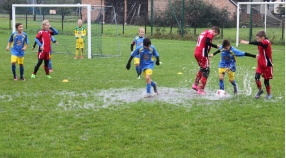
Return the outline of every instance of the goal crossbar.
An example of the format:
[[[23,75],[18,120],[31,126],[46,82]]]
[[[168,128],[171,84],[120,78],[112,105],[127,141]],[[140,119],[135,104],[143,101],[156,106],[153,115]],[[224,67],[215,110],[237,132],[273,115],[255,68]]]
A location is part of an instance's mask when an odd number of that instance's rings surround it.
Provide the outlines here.
[[[237,19],[236,34],[236,46],[238,46],[239,42],[239,25],[240,5],[246,4],[251,5],[264,5],[266,6],[268,4],[286,4],[285,2],[238,2],[237,5]],[[266,18],[263,20],[265,20],[264,23],[264,28],[266,31]],[[286,16],[286,11],[285,14],[284,16]],[[286,25],[285,26],[286,28]]]
[[[58,4],[12,4],[12,17],[17,17],[16,16],[16,7],[62,7],[86,7],[87,9],[87,28],[88,46],[88,57],[89,59],[92,58],[91,53],[91,20],[91,14],[90,16],[91,9],[91,5],[89,4],[66,4],[62,5]],[[15,25],[16,23],[15,18],[13,18],[12,21],[12,26],[16,26]],[[13,30],[11,31],[15,32],[15,27],[13,27]]]

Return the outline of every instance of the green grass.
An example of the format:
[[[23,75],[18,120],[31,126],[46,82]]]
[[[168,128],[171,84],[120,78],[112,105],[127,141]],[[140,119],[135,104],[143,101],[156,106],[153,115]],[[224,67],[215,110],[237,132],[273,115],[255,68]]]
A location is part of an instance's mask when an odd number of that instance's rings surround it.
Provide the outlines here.
[[[54,72],[51,73],[52,79],[45,78],[44,71],[41,67],[35,79],[29,78],[37,61],[36,53],[28,49],[25,56],[25,82],[19,81],[15,82],[12,78],[10,62],[10,52],[4,51],[10,34],[2,32],[0,41],[2,50],[0,72],[1,70],[0,101],[0,123],[1,132],[0,139],[0,157],[10,158],[17,157],[220,157],[284,157],[285,153],[284,135],[285,97],[285,46],[273,45],[274,79],[270,81],[272,87],[273,99],[265,100],[265,94],[259,99],[254,99],[256,88],[254,78],[256,60],[248,57],[238,58],[238,65],[236,78],[241,94],[233,97],[231,84],[225,82],[226,92],[232,96],[222,100],[214,100],[210,97],[204,98],[195,95],[191,88],[198,67],[193,55],[195,41],[163,40],[153,39],[152,42],[159,52],[162,65],[156,66],[152,77],[158,84],[160,94],[157,100],[143,99],[141,94],[145,91],[145,79],[137,80],[133,64],[129,72],[124,68],[130,53],[130,43],[132,38],[120,37],[123,55],[118,58],[100,58],[77,60],[73,59],[73,54],[54,54],[53,61]],[[211,61],[211,72],[207,86],[208,95],[212,95],[218,88],[217,66],[220,58],[216,55]],[[182,91],[182,102],[177,101],[168,91],[172,89]],[[257,46],[241,45],[239,49],[252,53],[257,53]],[[103,36],[103,43],[110,43],[116,41],[116,37]],[[65,36],[58,34],[59,43],[65,42]],[[102,47],[108,52],[111,48],[107,44]],[[174,100],[164,101],[164,95]],[[68,79],[69,83],[63,83],[62,79]],[[139,99],[134,102],[127,102],[135,98]],[[183,93],[185,89],[189,90],[187,94]],[[120,101],[120,96],[127,99]],[[31,38],[35,34],[29,34]],[[182,71],[182,75],[176,74]],[[213,42],[218,43],[220,39]]]

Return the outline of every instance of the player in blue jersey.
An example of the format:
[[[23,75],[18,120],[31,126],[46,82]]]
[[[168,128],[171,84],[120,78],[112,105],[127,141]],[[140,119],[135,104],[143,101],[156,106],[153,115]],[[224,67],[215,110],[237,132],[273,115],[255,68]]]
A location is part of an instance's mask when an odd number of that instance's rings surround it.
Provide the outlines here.
[[[159,56],[158,52],[157,52],[155,47],[152,45],[151,44],[151,40],[148,38],[144,38],[143,42],[143,46],[140,46],[136,48],[131,55],[126,66],[127,70],[129,70],[131,66],[130,64],[133,58],[139,55],[140,61],[140,67],[146,79],[146,83],[147,83],[146,87],[147,93],[147,97],[153,96],[151,94],[151,86],[153,87],[155,94],[158,94],[157,86],[156,82],[152,81],[151,78],[152,72],[154,68],[154,62],[153,57],[157,58],[156,59],[156,65],[160,65]]]
[[[23,81],[25,81],[24,74],[24,52],[26,49],[29,43],[27,34],[24,32],[23,31],[23,27],[22,23],[16,23],[15,28],[16,26],[16,31],[11,34],[9,39],[8,42],[6,49],[8,52],[10,49],[11,54],[11,60],[13,77],[16,82],[18,79],[17,75],[16,74],[16,63],[19,64],[20,68],[20,79]],[[10,46],[11,47],[11,51],[10,48]]]
[[[140,36],[136,36],[133,40],[131,46],[131,53],[132,55],[134,44],[136,47],[136,48],[143,45],[143,42],[145,33],[145,29],[143,28],[139,28],[138,35]],[[140,79],[141,72],[140,63],[140,59],[139,55],[138,55],[134,57],[134,64],[136,69],[137,75],[137,79]]]
[[[221,52],[221,59],[219,65],[219,86],[221,90],[224,90],[224,78],[225,74],[228,74],[229,80],[230,82],[233,86],[234,90],[234,94],[237,94],[237,84],[234,77],[234,74],[236,70],[236,57],[240,57],[247,56],[255,58],[259,55],[255,55],[245,52],[241,51],[231,46],[229,40],[223,40],[222,46],[220,46],[219,51],[218,49],[215,53],[208,55],[211,57]]]

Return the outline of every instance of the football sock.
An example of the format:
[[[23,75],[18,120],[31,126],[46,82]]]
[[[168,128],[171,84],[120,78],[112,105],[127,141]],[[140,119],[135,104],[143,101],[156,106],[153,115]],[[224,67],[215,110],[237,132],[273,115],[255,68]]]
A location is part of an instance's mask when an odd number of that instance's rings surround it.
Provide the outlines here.
[[[202,74],[200,70],[197,72],[197,74],[195,79],[195,83],[193,83],[197,86],[198,85],[200,80],[202,76]]]
[[[44,68],[47,76],[48,74],[49,76],[49,68],[45,66]]]
[[[78,56],[78,49],[76,49],[76,56]]]
[[[142,75],[141,74],[141,72],[142,72],[140,67],[138,65],[138,73],[139,71],[138,76]]]
[[[21,63],[20,68],[20,78],[23,78],[24,71],[24,67]]]
[[[234,86],[232,87],[236,87],[236,81],[235,80],[230,83]]]
[[[81,49],[81,56],[83,56],[83,49]]]
[[[237,93],[237,85],[235,80],[234,80],[230,83],[232,84],[234,89],[234,93]]]
[[[153,81],[151,81],[151,86],[154,87],[156,86],[156,83]]]
[[[219,86],[221,90],[224,90],[224,80],[219,80]]]
[[[49,61],[48,67],[51,71],[52,68],[52,65],[51,58]]]
[[[266,88],[267,94],[271,94],[271,88],[269,84],[267,87],[266,85]]]
[[[147,84],[146,86],[147,94],[150,94],[151,92],[151,84]]]
[[[14,64],[12,64],[12,72],[15,79],[16,77],[16,65]]]
[[[138,76],[141,74],[140,70],[141,71],[139,66],[136,66],[136,71],[138,75]]]
[[[207,77],[206,79],[203,75],[201,79],[201,84],[200,89],[203,90],[204,90],[205,86],[207,82]]]
[[[42,59],[38,59],[38,63],[35,65],[33,74],[35,74],[35,76],[37,72],[43,61]]]
[[[260,80],[256,80],[256,84],[258,89],[261,90],[262,89],[261,82]]]
[[[48,66],[49,64],[49,60],[44,60],[44,68],[47,76],[48,74],[49,76],[49,70]]]

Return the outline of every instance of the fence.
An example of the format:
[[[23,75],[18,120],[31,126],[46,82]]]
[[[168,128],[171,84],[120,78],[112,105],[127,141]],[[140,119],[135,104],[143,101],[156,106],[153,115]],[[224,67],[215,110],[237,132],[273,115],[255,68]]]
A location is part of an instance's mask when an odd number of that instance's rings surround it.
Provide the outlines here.
[[[113,15],[113,11],[109,9],[104,10],[104,16],[105,14],[103,29],[103,35],[110,36],[114,36],[116,32],[114,28],[114,18],[116,18],[118,24],[119,36],[132,37],[136,36],[139,28],[141,27],[145,28],[146,36],[151,36],[154,38],[183,39],[193,39],[195,40],[200,32],[215,25],[221,27],[221,34],[218,38],[227,38],[233,41],[235,40],[236,12],[230,16],[226,15],[226,17],[218,18],[215,16],[207,17],[209,16],[191,16],[188,3],[192,0],[102,0],[104,5],[110,5],[115,7],[115,17],[108,15]],[[0,13],[2,24],[0,27],[3,31],[11,29],[9,25],[9,18],[8,14]],[[205,8],[207,13],[215,8]],[[257,22],[262,21],[259,16],[256,18]],[[259,29],[260,25],[256,25],[255,28]],[[248,19],[247,15],[241,15]],[[280,29],[276,31],[282,31]],[[247,23],[246,19],[245,23]]]

